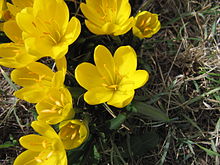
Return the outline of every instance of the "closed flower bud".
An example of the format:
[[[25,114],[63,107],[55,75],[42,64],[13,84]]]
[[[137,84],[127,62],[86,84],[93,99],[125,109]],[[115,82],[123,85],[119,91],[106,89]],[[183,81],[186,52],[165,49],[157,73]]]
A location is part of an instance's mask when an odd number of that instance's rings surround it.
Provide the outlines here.
[[[62,141],[65,147],[65,149],[73,149],[78,147],[87,139],[89,134],[89,130],[86,122],[79,120],[69,120],[61,123],[59,127],[60,127],[60,131],[59,134],[60,138]]]
[[[138,13],[135,17],[135,25],[134,25],[132,30],[134,35],[142,39],[145,38],[149,38],[153,35],[159,31],[160,27],[161,27],[160,22],[158,19],[158,15],[156,14],[151,13],[147,11],[145,11]]]

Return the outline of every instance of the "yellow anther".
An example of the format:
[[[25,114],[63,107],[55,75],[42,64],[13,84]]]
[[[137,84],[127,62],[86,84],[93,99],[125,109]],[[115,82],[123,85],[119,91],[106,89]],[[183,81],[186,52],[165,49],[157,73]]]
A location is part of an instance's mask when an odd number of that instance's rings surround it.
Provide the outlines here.
[[[62,110],[59,110],[58,113],[60,116],[62,114]]]
[[[47,146],[47,142],[44,140],[42,143],[43,148],[45,148],[46,150]]]
[[[41,113],[57,113],[57,111],[56,110],[44,109],[46,110],[42,110]]]
[[[52,150],[47,156],[46,159],[47,159],[52,156],[53,152]]]
[[[117,90],[118,85],[111,85],[106,87],[112,89]]]
[[[58,106],[62,106],[62,105],[59,101],[55,101],[55,104]]]
[[[37,157],[35,157],[35,159],[38,163],[42,163],[43,161],[43,160]]]
[[[71,136],[71,140],[72,140],[76,137],[77,133],[77,130],[76,132],[75,130]]]
[[[32,23],[36,29],[36,27],[37,27],[35,23],[33,21]]]

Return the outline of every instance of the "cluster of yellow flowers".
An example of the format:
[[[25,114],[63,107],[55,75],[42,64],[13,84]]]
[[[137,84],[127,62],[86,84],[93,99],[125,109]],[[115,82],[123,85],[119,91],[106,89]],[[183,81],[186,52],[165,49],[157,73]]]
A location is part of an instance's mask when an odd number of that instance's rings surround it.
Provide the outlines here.
[[[0,44],[0,64],[7,67],[15,69],[11,73],[11,79],[17,84],[24,87],[15,92],[15,96],[28,102],[36,104],[36,110],[38,114],[37,121],[32,122],[31,126],[39,135],[27,135],[20,138],[20,143],[27,150],[19,155],[14,162],[14,165],[33,164],[52,164],[67,165],[66,150],[72,149],[80,146],[88,137],[89,131],[87,122],[79,119],[74,119],[75,112],[73,108],[72,97],[68,89],[65,87],[64,82],[67,69],[67,63],[65,55],[68,51],[68,46],[74,42],[78,37],[81,31],[81,25],[79,21],[76,17],[69,18],[69,10],[64,0],[12,0],[12,3],[6,3],[6,0],[2,0],[0,6],[0,19],[2,22],[0,28],[12,42]],[[132,100],[136,89],[144,85],[147,81],[149,76],[147,71],[143,70],[137,70],[137,56],[134,50],[131,46],[122,46],[117,49],[113,56],[109,50],[103,45],[98,45],[94,51],[94,59],[95,65],[86,62],[79,64],[75,70],[75,78],[80,85],[88,91],[84,95],[84,100],[89,104],[94,105],[104,103],[120,108],[127,106]],[[86,0],[86,3],[81,3],[80,6],[82,12],[86,18],[85,23],[88,29],[93,33],[97,35],[121,35],[126,33],[132,28],[133,34],[140,38],[148,38],[157,33],[160,28],[160,23],[158,20],[158,15],[145,11],[139,13],[134,17],[130,17],[131,11],[131,7],[128,0]],[[56,71],[50,68],[46,65],[37,61],[43,57],[50,57],[55,61],[56,67]],[[59,134],[49,125],[59,124]]]

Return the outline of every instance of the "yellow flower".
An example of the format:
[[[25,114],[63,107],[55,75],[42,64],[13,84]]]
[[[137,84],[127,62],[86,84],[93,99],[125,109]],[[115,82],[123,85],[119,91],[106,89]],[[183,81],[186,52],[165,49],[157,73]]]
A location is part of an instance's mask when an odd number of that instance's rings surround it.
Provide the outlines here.
[[[79,35],[81,30],[81,26],[79,21],[76,17],[72,17],[69,22],[69,11],[67,6],[63,0],[35,0],[32,8],[29,7],[24,9],[16,15],[16,20],[18,25],[23,32],[22,34],[25,45],[27,52],[35,56],[40,57],[50,56],[54,59],[58,59],[62,57],[66,54],[68,50],[68,46],[76,40]]]
[[[135,25],[134,25],[132,30],[134,35],[142,39],[145,38],[149,38],[153,35],[159,31],[160,27],[161,27],[160,22],[158,19],[158,15],[157,14],[153,14],[147,11],[145,11],[138,13],[135,17]]]
[[[113,35],[115,36],[124,34],[130,30],[133,25],[133,17],[130,17],[131,9],[131,7],[128,0],[86,0],[86,5],[85,3],[81,3],[80,7],[82,12],[87,19],[86,21],[85,19],[85,23],[88,29],[93,33],[99,35],[105,35],[105,34],[109,35]]]
[[[7,3],[7,7],[11,15],[12,15],[12,19],[14,19],[14,18],[18,12],[19,12],[23,9],[27,7],[32,7],[34,2],[34,0],[12,0],[12,5],[11,3]]]
[[[26,67],[14,69],[11,73],[11,79],[17,84],[25,88],[23,88],[15,92],[14,95],[19,98],[27,101],[31,103],[37,103],[43,99],[47,94],[48,90],[52,87],[56,87],[59,88],[64,87],[64,82],[66,70],[66,61],[65,57],[62,58],[56,61],[58,71],[57,72],[53,72],[49,67],[43,64],[38,62],[34,62],[26,66]]]
[[[37,135],[33,134],[27,135],[20,138],[19,141],[22,146],[27,149],[27,150],[23,152],[15,159],[14,164],[15,165],[30,165],[28,164],[35,165],[40,165],[40,164],[44,165],[48,164],[49,165],[67,165],[67,159],[65,149],[62,142],[57,134],[52,127],[45,123],[40,121],[33,121],[31,125],[35,131],[42,135]]]
[[[6,0],[1,0],[0,3],[0,20],[2,21],[6,21],[10,19],[11,18],[10,13],[8,10],[6,2]]]
[[[36,118],[40,121],[44,121],[49,124],[56,124],[64,120],[70,119],[73,118],[75,113],[73,109],[72,101],[72,97],[70,93],[67,88],[50,88],[46,95],[47,96],[43,99],[38,103],[37,103],[36,107],[37,113],[40,115]]]
[[[0,65],[11,68],[19,68],[24,67],[29,64],[36,60],[38,58],[27,53],[22,39],[22,33],[20,29],[17,25],[15,21],[16,20],[10,20],[6,22],[5,21],[3,28],[4,31],[8,38],[9,38],[14,42],[0,44]]]
[[[4,22],[2,23],[0,23],[0,30],[3,31],[4,31],[3,26],[5,21],[6,22],[10,20],[14,20],[15,17],[18,12],[22,10],[22,9],[26,7],[30,7],[33,6],[33,1],[35,0],[12,0],[12,4],[10,3],[6,3],[6,0],[1,0],[0,5],[0,20]]]
[[[84,121],[78,120],[69,120],[67,121],[63,121],[59,126],[60,130],[59,134],[60,138],[62,141],[64,145],[65,149],[73,149],[79,147],[88,137],[89,133],[89,129],[87,125]]]
[[[109,50],[105,46],[100,45],[95,48],[94,55],[94,59],[96,66],[92,64],[84,62],[76,67],[75,73],[76,79],[81,86],[88,90],[84,95],[84,100],[89,104],[93,105],[102,103],[107,102],[107,104],[120,108],[124,107],[129,104],[132,100],[134,95],[134,90],[142,86],[147,82],[148,78],[148,72],[144,70],[136,70],[137,64],[137,57],[135,52],[132,47],[128,46],[122,46],[117,49],[113,57]]]

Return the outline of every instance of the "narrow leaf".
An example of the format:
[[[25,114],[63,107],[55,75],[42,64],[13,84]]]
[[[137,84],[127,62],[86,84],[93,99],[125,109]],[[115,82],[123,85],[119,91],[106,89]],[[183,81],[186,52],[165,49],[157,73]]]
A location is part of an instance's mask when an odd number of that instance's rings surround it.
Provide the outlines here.
[[[148,117],[153,120],[160,121],[162,121],[166,122],[170,121],[170,120],[166,113],[165,113],[159,109],[154,107],[150,105],[148,105],[142,102],[135,102],[132,104],[132,108],[131,106],[130,111],[135,113],[139,113]]]

